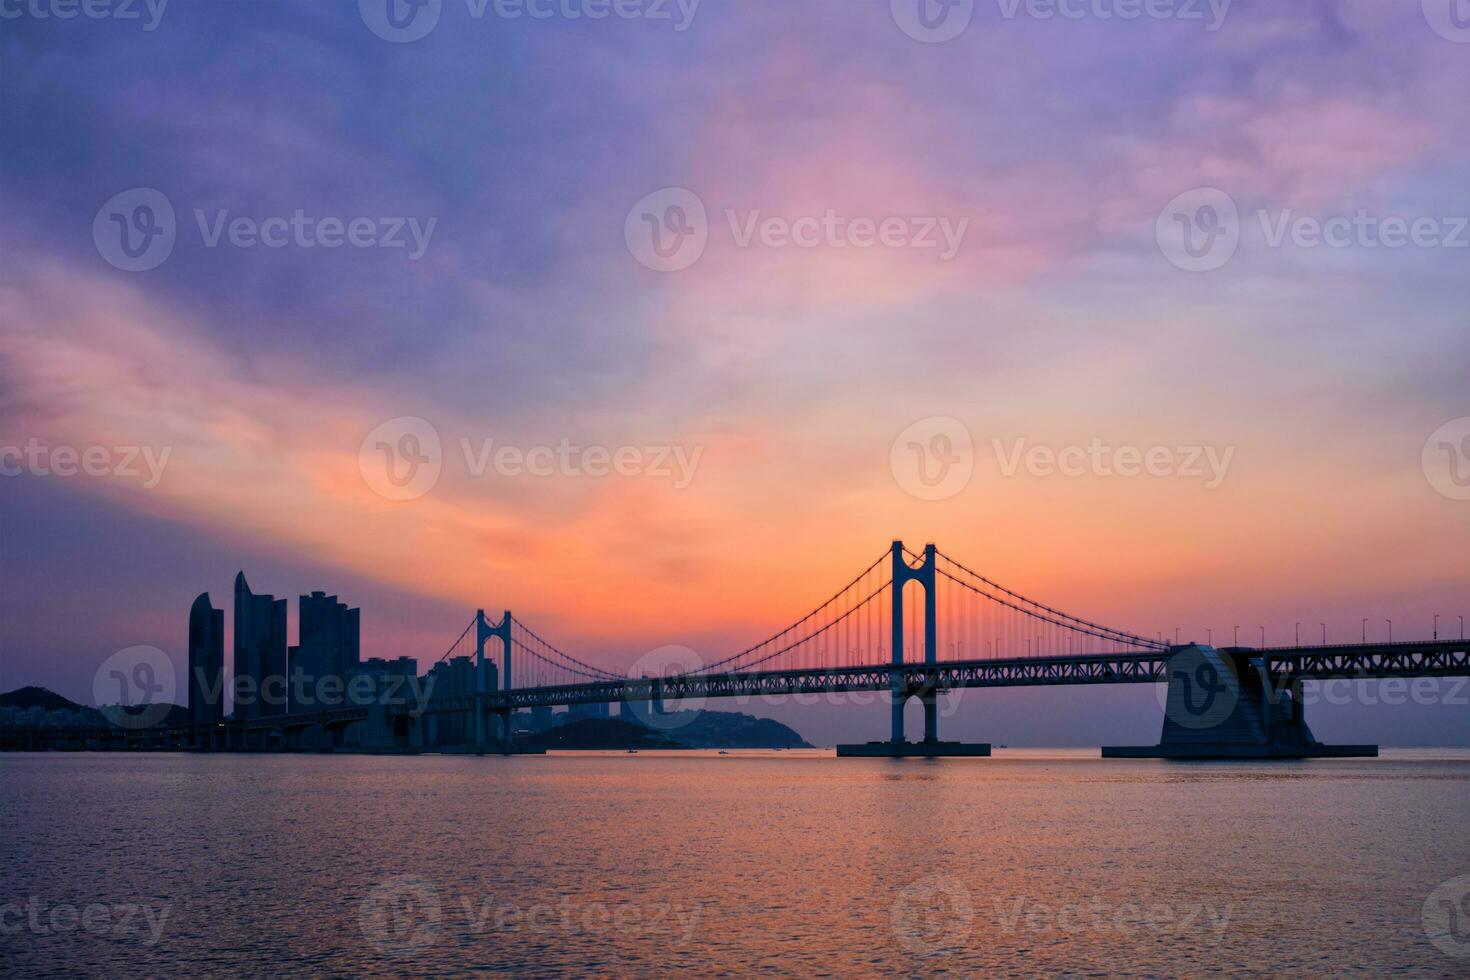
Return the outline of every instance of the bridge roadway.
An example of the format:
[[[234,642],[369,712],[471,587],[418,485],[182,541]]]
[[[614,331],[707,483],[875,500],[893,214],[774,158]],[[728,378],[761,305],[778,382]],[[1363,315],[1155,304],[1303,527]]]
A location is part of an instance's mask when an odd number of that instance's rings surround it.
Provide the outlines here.
[[[486,711],[627,701],[672,700],[892,690],[893,664],[688,675],[662,679],[626,679],[557,686],[524,688],[430,699],[426,706],[395,706],[389,713],[395,715],[473,710],[476,697],[483,698]],[[974,660],[902,665],[902,683],[909,692],[971,688],[1144,683],[1165,683],[1167,663],[1174,650],[1109,654]],[[1221,654],[1268,658],[1273,685],[1279,689],[1293,681],[1470,676],[1470,640],[1262,648],[1220,648]]]
[[[474,710],[476,697],[483,698],[486,713],[550,706],[633,701],[727,698],[892,690],[892,664],[680,676],[662,680],[632,679],[449,696],[386,706],[390,719]],[[1109,654],[977,660],[903,665],[901,682],[909,693],[975,688],[1146,683],[1164,683],[1171,650]],[[1450,641],[1265,648],[1220,648],[1223,655],[1269,658],[1272,685],[1279,691],[1294,681],[1436,677],[1470,677],[1470,641]],[[229,720],[211,729],[178,728],[114,729],[51,733],[62,740],[95,745],[138,748],[176,746],[202,740],[227,744],[246,733],[287,732],[315,725],[334,727],[367,720],[372,708],[365,706],[341,706],[319,711],[240,721]],[[26,748],[28,732],[0,732],[0,747]]]

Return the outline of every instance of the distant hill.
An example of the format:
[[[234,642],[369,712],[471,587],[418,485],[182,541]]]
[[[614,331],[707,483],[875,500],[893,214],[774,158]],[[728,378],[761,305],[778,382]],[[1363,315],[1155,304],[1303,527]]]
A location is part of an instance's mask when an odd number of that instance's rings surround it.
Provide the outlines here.
[[[774,720],[758,718],[744,713],[703,710],[674,712],[658,716],[658,725],[655,730],[692,748],[759,749],[779,749],[812,748],[795,730]]]
[[[812,748],[798,733],[781,723],[736,712],[684,711],[658,716],[658,728],[623,719],[584,719],[518,738],[517,743],[530,748],[599,750],[654,749],[767,749]]]
[[[136,715],[147,709],[150,717],[157,714],[156,706],[127,708],[116,706],[104,706],[100,709],[78,704],[45,688],[28,686],[13,691],[0,693],[0,724],[21,728],[44,728],[57,729],[106,727],[115,723],[110,719],[125,715]],[[186,707],[170,704],[165,714],[152,727],[172,727],[186,725],[189,721]]]
[[[666,738],[646,727],[616,719],[583,719],[536,733],[517,737],[516,744],[531,748],[576,750],[679,749],[688,747],[682,743]]]
[[[78,711],[83,710],[83,706],[75,703],[62,696],[42,687],[28,686],[0,694],[0,708],[8,707],[22,709],[37,707],[49,711],[59,710]]]

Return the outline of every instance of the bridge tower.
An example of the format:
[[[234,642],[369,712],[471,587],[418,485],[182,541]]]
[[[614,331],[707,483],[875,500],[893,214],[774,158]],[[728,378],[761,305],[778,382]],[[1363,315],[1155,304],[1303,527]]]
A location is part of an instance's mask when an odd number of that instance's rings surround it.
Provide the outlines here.
[[[922,563],[917,567],[909,566],[901,539],[891,545],[892,573],[891,645],[893,670],[891,677],[891,741],[894,745],[905,743],[904,709],[911,692],[904,681],[903,668],[905,661],[904,638],[904,588],[910,582],[918,582],[924,590],[924,622],[923,655],[926,668],[934,667],[937,662],[937,622],[936,547],[932,543],[925,546]],[[937,699],[931,685],[920,695],[924,705],[925,742],[937,742]]]
[[[838,757],[891,757],[990,756],[989,743],[941,742],[938,737],[937,598],[937,550],[934,544],[926,544],[921,562],[916,566],[909,565],[902,540],[895,540],[891,547],[892,578],[891,593],[891,736],[890,741],[837,745]],[[919,583],[924,593],[923,663],[925,680],[917,684],[909,683],[905,657],[904,588],[911,582]],[[904,709],[910,697],[920,697],[924,711],[924,736],[922,742],[911,744],[905,738]]]
[[[492,626],[488,623],[484,610],[479,609],[476,618],[476,692],[475,725],[475,746],[477,754],[483,754],[486,740],[486,725],[484,695],[489,693],[485,665],[485,647],[488,640],[495,638],[501,641],[501,655],[499,676],[502,680],[501,689],[507,691],[511,690],[512,638],[512,614],[507,609],[499,623]],[[499,717],[500,739],[508,749],[512,738],[510,712],[496,712]]]

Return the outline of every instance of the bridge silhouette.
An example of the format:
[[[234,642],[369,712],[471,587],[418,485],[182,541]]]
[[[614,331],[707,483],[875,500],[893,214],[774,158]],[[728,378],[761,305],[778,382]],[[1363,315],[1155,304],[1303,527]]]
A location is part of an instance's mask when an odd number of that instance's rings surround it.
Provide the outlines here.
[[[939,741],[937,696],[967,688],[1168,682],[1163,740],[1155,748],[1111,750],[1104,754],[1189,758],[1286,757],[1374,754],[1376,747],[1321,745],[1312,738],[1304,718],[1303,682],[1349,678],[1470,676],[1470,646],[1461,641],[1254,648],[1171,644],[1064,612],[995,582],[930,544],[917,554],[895,540],[891,548],[809,614],[759,642],[712,663],[662,676],[627,676],[589,664],[550,644],[507,612],[493,626],[481,610],[446,657],[472,636],[480,678],[488,661],[496,664],[501,689],[429,701],[426,712],[475,710],[477,747],[509,744],[512,711],[530,708],[573,705],[865,691],[890,695],[891,738],[861,746],[839,746],[839,754],[889,756],[984,755],[990,748]],[[923,741],[907,743],[903,710],[911,698],[923,703]],[[529,667],[530,683],[514,682]]]
[[[668,701],[879,691],[892,703],[889,739],[839,749],[839,754],[889,756],[987,755],[990,746],[942,742],[938,735],[938,696],[966,688],[1167,683],[1162,737],[1157,747],[1105,749],[1104,755],[1188,758],[1276,758],[1376,754],[1375,746],[1326,746],[1316,741],[1305,723],[1304,681],[1470,676],[1470,646],[1465,640],[1248,648],[1169,643],[1076,616],[1001,585],[929,544],[916,554],[898,541],[822,603],[780,631],[711,663],[652,674],[611,670],[565,652],[506,611],[494,622],[480,609],[437,662],[472,655],[475,690],[404,703],[342,706],[316,711],[224,723],[222,732],[175,729],[122,733],[138,747],[238,747],[274,731],[285,745],[291,732],[372,722],[384,734],[380,747],[408,751],[423,748],[426,720],[447,713],[473,718],[472,747],[479,752],[511,752],[515,711],[559,706],[648,703],[655,713]],[[923,705],[923,740],[906,741],[903,709],[911,698]]]

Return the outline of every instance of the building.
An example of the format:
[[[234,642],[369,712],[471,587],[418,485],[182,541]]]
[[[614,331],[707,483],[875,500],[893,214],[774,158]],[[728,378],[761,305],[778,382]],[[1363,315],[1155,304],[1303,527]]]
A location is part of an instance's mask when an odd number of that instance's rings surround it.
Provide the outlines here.
[[[221,722],[224,716],[224,663],[223,659],[224,637],[223,610],[213,608],[207,592],[197,596],[190,610],[188,632],[188,716],[190,725],[209,725]]]
[[[285,714],[288,706],[287,673],[287,601],[253,593],[241,571],[235,579],[234,634],[234,718],[248,720]]]
[[[371,658],[362,661],[347,677],[347,703],[356,705],[375,704],[409,704],[416,695],[418,676],[417,662],[413,657],[402,656],[395,659]]]
[[[320,591],[299,597],[298,645],[290,648],[291,691],[292,711],[302,711],[335,706],[332,702],[340,704],[346,678],[360,667],[360,610],[346,605]]]
[[[470,656],[460,656],[437,662],[423,678],[423,690],[429,701],[476,693],[476,687],[474,658]],[[424,717],[425,743],[427,747],[468,747],[474,744],[475,711],[471,709],[463,711],[427,713]],[[486,662],[486,690],[494,690],[497,673],[495,664]]]

